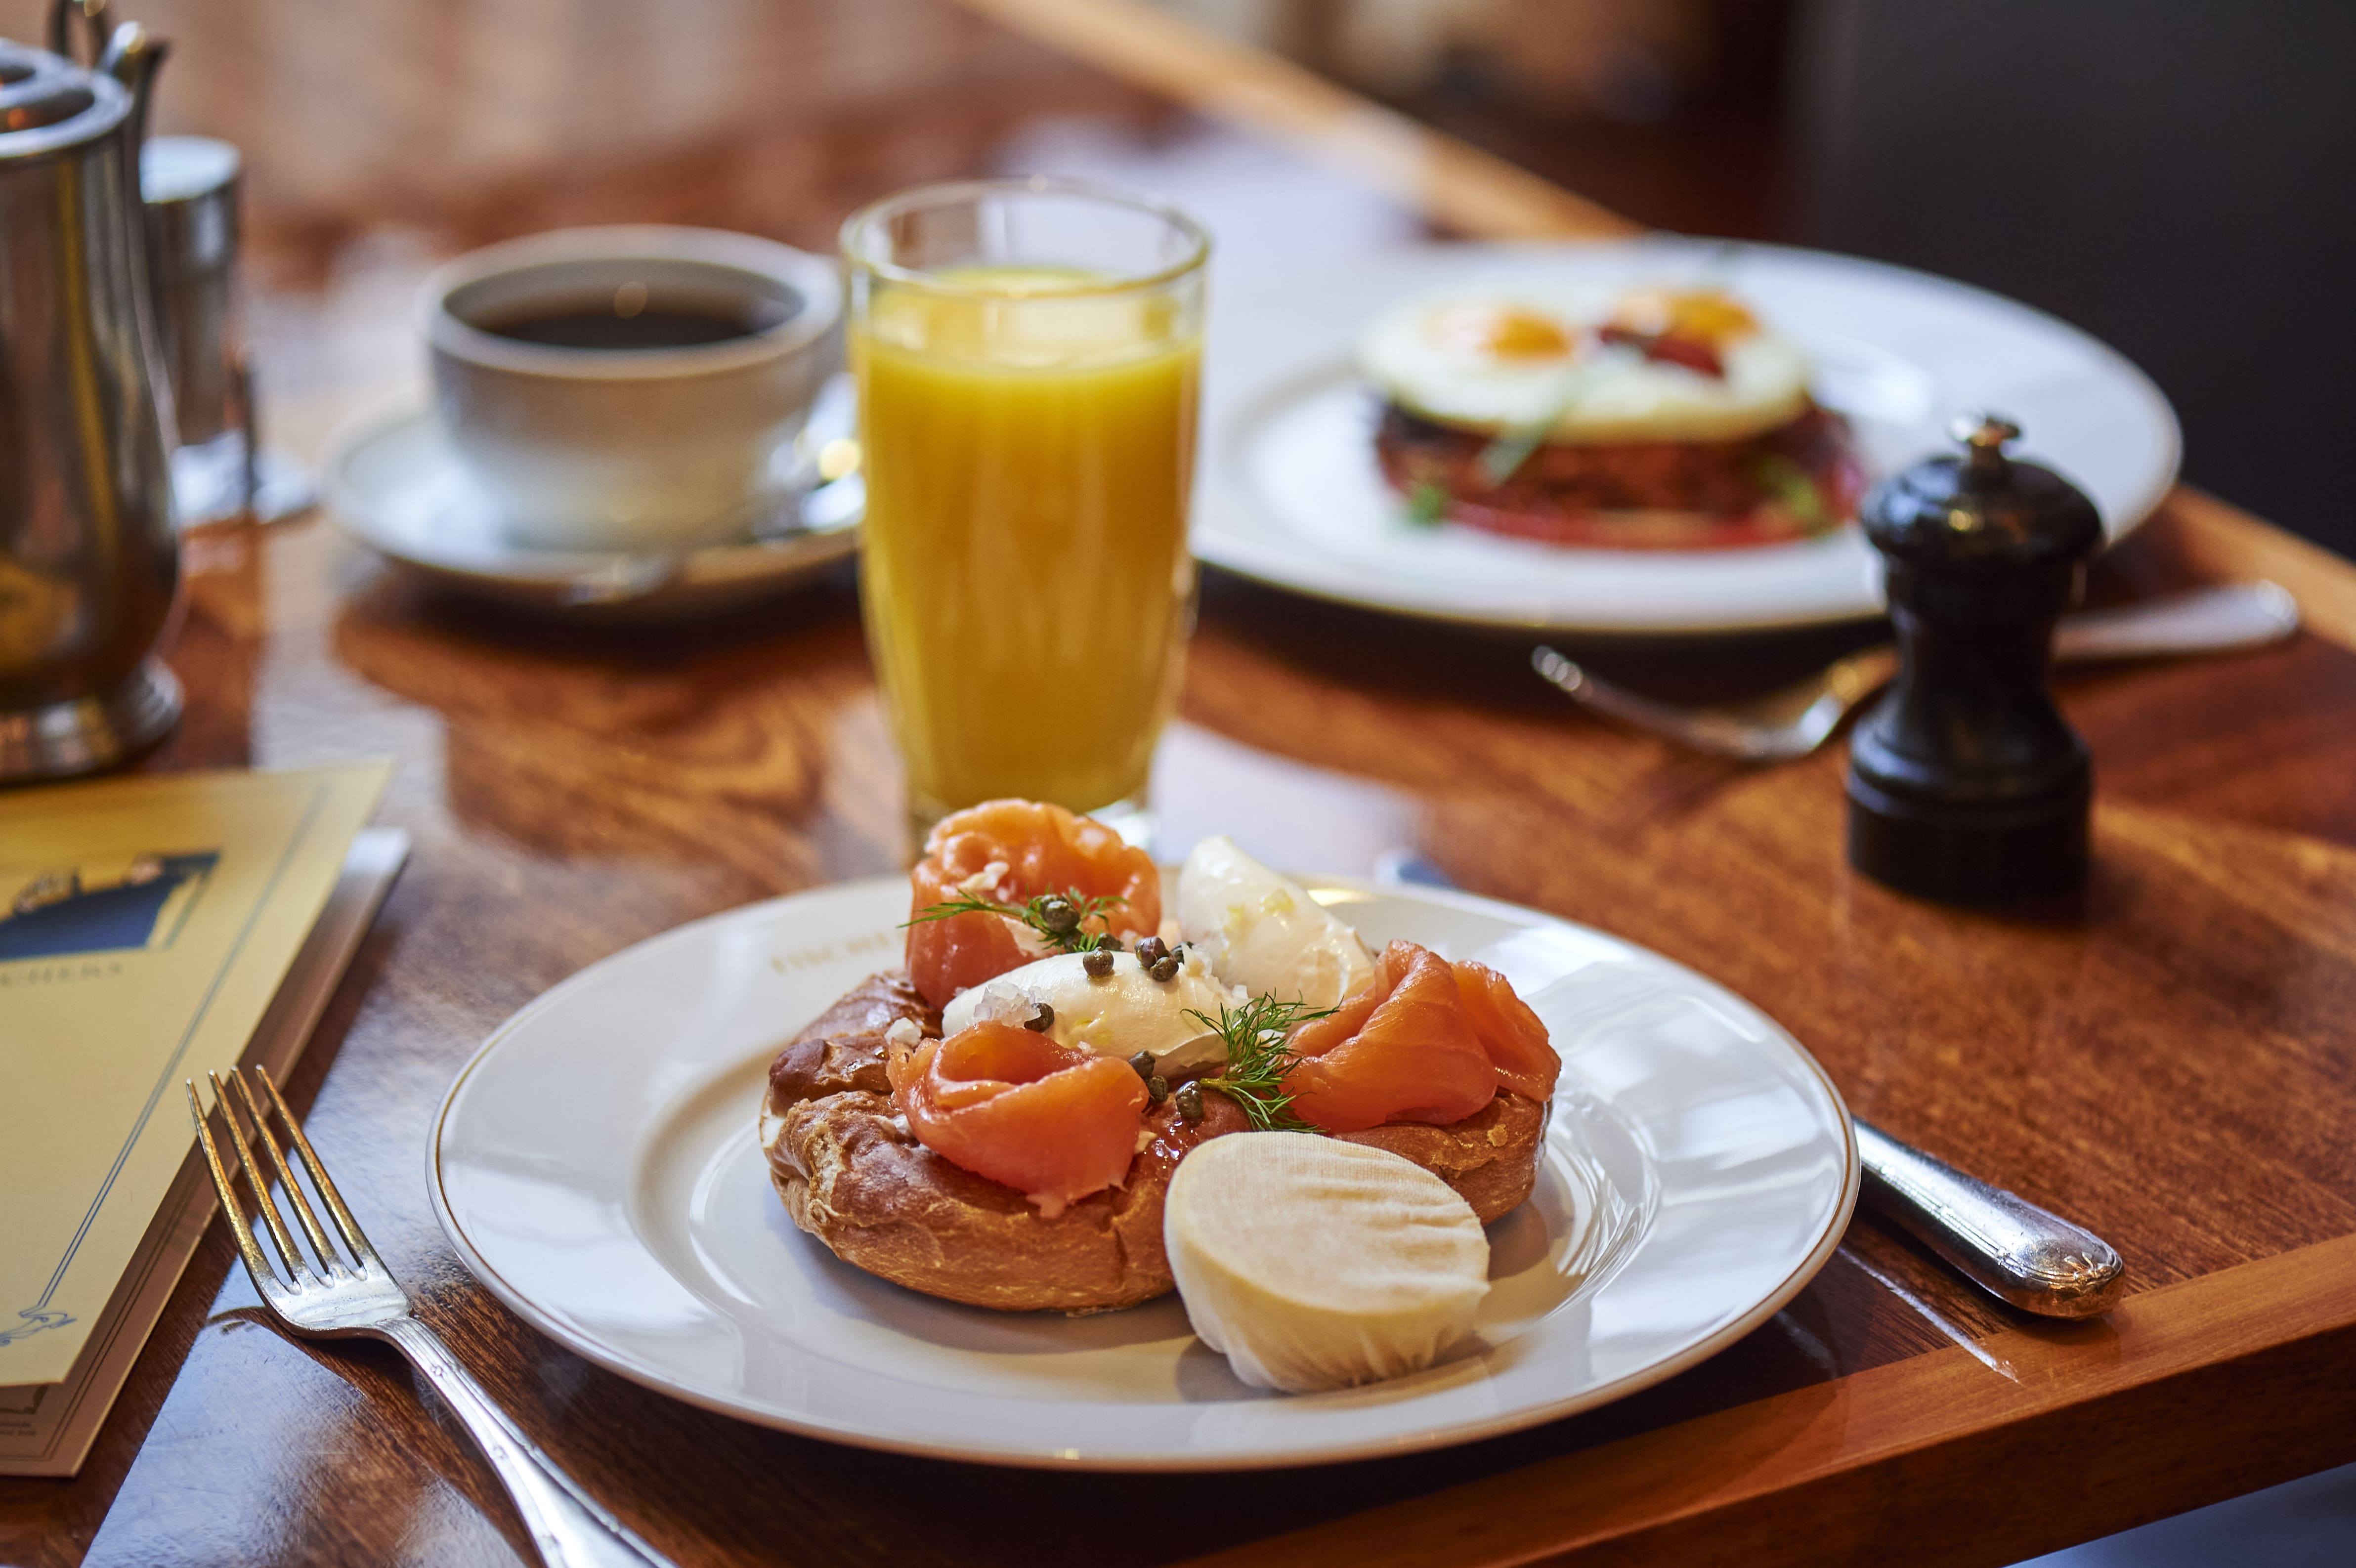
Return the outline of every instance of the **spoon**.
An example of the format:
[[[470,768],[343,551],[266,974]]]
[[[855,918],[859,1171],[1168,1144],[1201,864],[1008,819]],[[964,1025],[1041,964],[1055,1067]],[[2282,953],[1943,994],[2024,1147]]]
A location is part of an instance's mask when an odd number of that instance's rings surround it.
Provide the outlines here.
[[[1680,705],[1646,697],[1602,678],[1547,645],[1533,649],[1536,672],[1585,707],[1700,752],[1747,761],[1786,761],[1804,756],[1820,747],[1857,705],[1889,681],[1898,670],[1898,650],[1883,644],[1854,653],[1795,684],[1757,698],[1717,706]],[[2298,612],[2290,593],[2270,581],[2212,586],[2113,609],[2078,612],[2062,618],[2051,648],[2054,661],[2072,663],[2143,658],[2251,648],[2283,641],[2297,630]]]

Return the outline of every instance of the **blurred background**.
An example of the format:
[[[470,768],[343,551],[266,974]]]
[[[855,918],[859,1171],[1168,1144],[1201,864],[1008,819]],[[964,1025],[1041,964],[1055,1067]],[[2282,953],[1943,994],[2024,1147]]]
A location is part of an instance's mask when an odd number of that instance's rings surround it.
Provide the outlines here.
[[[2356,6],[2303,0],[1162,0],[1201,21],[1251,37],[1653,226],[1837,249],[1939,272],[2018,297],[2094,332],[2144,367],[2173,400],[2187,430],[2187,477],[2344,552],[2356,552],[2356,524],[2342,459],[2355,403],[2356,304],[2349,258],[2356,252]]]
[[[1257,44],[1653,227],[1827,247],[1928,269],[2011,294],[2098,334],[2154,375],[2184,419],[2190,480],[2352,556],[2356,524],[2342,475],[2355,350],[2356,5],[2334,0],[1118,0],[1152,4],[1231,37]],[[928,180],[1027,167],[1088,174],[1160,190],[1205,215],[1218,233],[1222,291],[1425,236],[1419,219],[1373,188],[1348,190],[1264,140],[1238,135],[937,0],[114,0],[175,45],[158,95],[156,128],[223,136],[247,151],[245,256],[254,282],[252,335],[277,441],[307,454],[356,396],[414,401],[423,368],[407,310],[417,280],[439,258],[492,240],[568,224],[652,220],[746,229],[823,252],[842,217],[871,197]],[[2245,1560],[2265,1530],[2273,1563],[2342,1561],[2356,1471],[2340,1471],[2198,1516],[2163,1548],[2150,1531],[2083,1549],[2074,1566]],[[346,613],[337,653],[383,685],[467,711],[427,639]],[[498,824],[504,773],[523,773],[548,731],[514,740],[477,713],[449,752],[460,808]],[[1205,727],[1173,731],[1196,774],[1232,777],[1259,810],[1287,776]],[[1351,865],[1411,835],[1388,791],[1335,819],[1376,824],[1365,844],[1295,848],[1303,861]],[[0,0],[0,35],[40,40],[48,0]],[[768,804],[752,795],[716,831],[757,843]],[[1349,784],[1320,776],[1319,809]],[[604,709],[580,725],[603,745]],[[659,700],[692,703],[685,680]],[[1206,824],[1235,808],[1203,800]],[[244,715],[216,693],[223,723]]]
[[[2317,0],[1152,0],[1205,26],[1267,47],[1656,227],[1833,247],[1933,270],[2016,295],[2104,336],[2155,376],[2183,415],[2190,479],[2344,551],[2356,552],[2356,522],[2339,474],[2356,324],[2348,258],[2356,252],[2356,7]],[[980,168],[1055,165],[1135,179],[1239,220],[1287,210],[1285,173],[1097,73],[926,0],[126,0],[118,5],[176,40],[158,114],[163,128],[219,133],[250,149],[249,248],[274,289],[405,291],[422,257],[554,224],[626,219],[694,222],[706,214],[825,250],[835,217],[884,189]],[[1411,240],[1411,226],[1372,197],[1364,210],[1257,227],[1262,251]],[[0,0],[0,34],[37,38],[44,0]],[[272,333],[304,329],[284,308],[257,329],[265,373]]]

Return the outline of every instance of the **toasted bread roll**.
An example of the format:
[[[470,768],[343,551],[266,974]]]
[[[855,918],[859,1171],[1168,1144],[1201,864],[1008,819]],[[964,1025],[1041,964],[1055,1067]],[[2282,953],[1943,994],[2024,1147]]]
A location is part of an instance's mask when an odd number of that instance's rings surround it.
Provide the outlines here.
[[[1169,1179],[1184,1152],[1212,1136],[1244,1128],[1244,1117],[1230,1104],[1188,1128],[1166,1104],[1147,1119],[1153,1141],[1138,1156],[1125,1184],[1075,1201],[1051,1221],[1015,1189],[963,1169],[918,1145],[885,1098],[855,1091],[797,1104],[779,1115],[768,1150],[771,1176],[796,1222],[847,1262],[908,1288],[965,1303],[1005,1310],[1055,1309],[1078,1313],[1126,1307],[1165,1293],[1173,1286],[1162,1243],[1162,1201]]]
[[[781,1110],[794,1103],[859,1090],[888,1098],[891,1091],[884,1067],[887,1048],[884,1031],[903,1018],[914,1021],[926,1036],[940,1034],[940,1014],[925,1004],[902,969],[878,973],[861,982],[808,1026],[780,1051],[769,1072],[769,1103]]]
[[[772,1066],[759,1126],[771,1179],[794,1221],[848,1263],[904,1286],[959,1302],[1004,1310],[1101,1311],[1137,1304],[1173,1288],[1162,1241],[1163,1194],[1181,1158],[1200,1142],[1247,1127],[1243,1112],[1221,1093],[1205,1093],[1204,1121],[1189,1126],[1168,1101],[1146,1114],[1145,1141],[1122,1184],[1075,1201],[1051,1221],[1014,1189],[959,1168],[922,1147],[895,1111],[885,1075],[886,1030],[902,1018],[937,1036],[940,1019],[898,970],[865,979],[787,1045]],[[1351,1135],[1349,1140],[1391,1150],[1426,1167],[1462,1193],[1484,1222],[1505,1213],[1530,1193],[1547,1107],[1504,1091],[1489,1106],[1451,1126],[1387,1125]]]
[[[1500,1090],[1485,1108],[1445,1126],[1398,1122],[1341,1136],[1344,1141],[1378,1147],[1403,1156],[1438,1176],[1464,1198],[1485,1225],[1526,1200],[1535,1186],[1538,1151],[1543,1142],[1550,1106],[1511,1091]]]

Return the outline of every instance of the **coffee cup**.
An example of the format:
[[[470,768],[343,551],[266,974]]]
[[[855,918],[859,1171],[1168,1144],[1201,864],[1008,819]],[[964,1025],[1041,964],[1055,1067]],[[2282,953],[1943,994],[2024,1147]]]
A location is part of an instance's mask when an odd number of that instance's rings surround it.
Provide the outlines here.
[[[787,498],[793,443],[821,385],[842,363],[840,278],[833,262],[755,236],[691,228],[621,225],[552,231],[490,246],[454,260],[429,276],[419,294],[421,326],[429,348],[438,421],[467,474],[493,502],[509,542],[552,549],[640,550],[683,548],[742,538]]]

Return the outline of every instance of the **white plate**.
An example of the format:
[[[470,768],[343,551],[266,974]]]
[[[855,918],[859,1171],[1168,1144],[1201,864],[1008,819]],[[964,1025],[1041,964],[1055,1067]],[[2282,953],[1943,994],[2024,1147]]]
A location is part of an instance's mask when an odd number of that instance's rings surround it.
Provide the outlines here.
[[[496,504],[470,480],[429,411],[416,410],[364,415],[333,439],[325,472],[329,504],[337,521],[361,542],[404,567],[469,595],[611,620],[662,620],[719,613],[795,587],[856,552],[860,481],[848,478],[798,502],[794,491],[782,489],[775,506],[781,516],[798,510],[801,525],[769,539],[748,539],[672,552],[543,549],[508,542]]]
[[[1964,411],[1998,411],[2024,427],[2019,453],[2058,468],[2093,496],[2114,539],[2145,519],[2172,485],[2181,445],[2175,416],[2159,390],[2126,359],[2081,331],[2005,298],[1925,273],[1819,252],[1655,237],[1619,244],[1423,248],[1390,253],[1287,293],[1224,304],[1215,311],[1205,364],[1204,475],[1192,534],[1202,560],[1290,590],[1380,609],[1475,624],[1610,634],[1690,634],[1842,622],[1881,613],[1874,554],[1854,528],[1818,540],[1714,552],[1645,552],[1564,548],[1406,522],[1371,453],[1376,400],[1350,368],[1359,329],[1384,304],[1434,287],[1547,279],[1606,285],[1701,278],[1730,288],[1813,357],[1818,400],[1848,415],[1876,477],[1950,445],[1945,427]]]
[[[1614,1399],[1694,1364],[1758,1326],[1800,1289],[1837,1245],[1858,1193],[1858,1163],[1843,1103],[1808,1053],[1752,1006],[1689,971],[1607,934],[1466,895],[1323,880],[1312,890],[1378,945],[1399,935],[1501,967],[1547,1021],[1566,1063],[1537,1195],[1491,1228],[1494,1285],[1472,1341],[1424,1374],[1354,1391],[1296,1398],[1248,1389],[1193,1337],[1176,1297],[1093,1317],[991,1313],[907,1292],[842,1264],[792,1225],[768,1182],[754,1126],[766,1067],[780,1044],[862,976],[898,961],[907,883],[889,877],[778,899],[689,924],[596,964],[537,999],[499,1029],[458,1075],[435,1121],[428,1179],[442,1222],[467,1266],[519,1315],[594,1362],[693,1403],[759,1423],[874,1447],[1005,1464],[1168,1470],[1277,1466],[1401,1453],[1514,1430]]]

